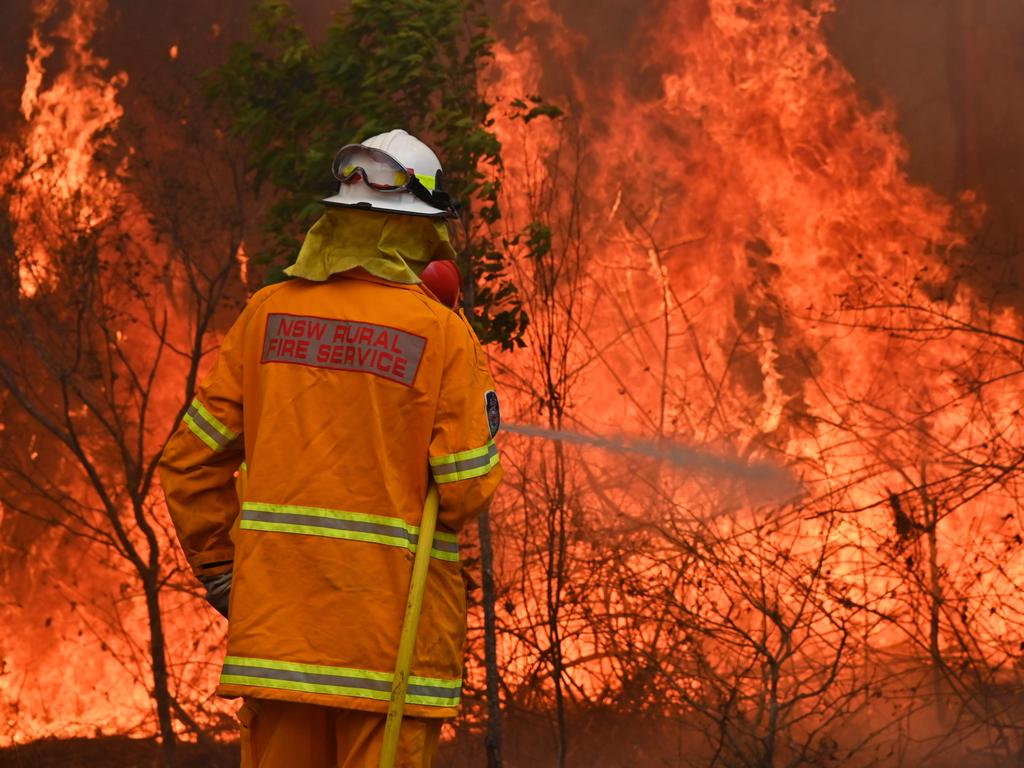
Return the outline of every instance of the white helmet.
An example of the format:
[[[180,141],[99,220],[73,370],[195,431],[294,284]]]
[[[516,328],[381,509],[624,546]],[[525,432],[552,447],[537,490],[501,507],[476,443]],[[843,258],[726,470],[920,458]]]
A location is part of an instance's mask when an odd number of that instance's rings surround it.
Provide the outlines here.
[[[377,211],[432,217],[456,217],[456,202],[443,190],[443,174],[438,158],[428,146],[402,129],[397,129],[369,138],[361,144],[352,144],[342,147],[335,157],[332,170],[340,184],[338,193],[321,201],[326,204]]]

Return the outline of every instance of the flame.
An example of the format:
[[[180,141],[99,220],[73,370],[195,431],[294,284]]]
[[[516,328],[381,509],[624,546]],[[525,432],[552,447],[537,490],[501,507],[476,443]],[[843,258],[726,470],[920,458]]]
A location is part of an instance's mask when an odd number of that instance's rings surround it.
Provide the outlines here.
[[[34,522],[31,516],[4,511],[4,561],[18,566],[2,569],[2,623],[19,629],[0,638],[0,744],[19,743],[41,738],[109,733],[151,734],[154,730],[146,651],[148,619],[136,573],[104,543]],[[125,72],[110,72],[108,61],[94,53],[91,42],[108,9],[104,0],[66,4],[44,1],[34,4],[35,23],[29,39],[26,78],[21,101],[22,126],[19,150],[3,160],[0,179],[14,185],[12,211],[22,297],[30,299],[57,282],[58,256],[48,250],[73,241],[75,234],[116,230],[119,240],[144,243],[147,249],[136,278],[166,287],[168,304],[184,280],[147,222],[146,212],[127,185],[129,149],[123,162],[112,164],[123,108],[117,98],[129,79]],[[162,595],[167,645],[172,649],[171,686],[183,704],[213,689],[215,670],[207,661],[223,644],[223,629],[195,597],[178,586]],[[111,283],[122,316],[109,329],[111,346],[139,372],[158,361],[157,341],[150,324],[150,295]],[[88,508],[93,493],[74,464],[37,433],[30,421],[5,422],[17,432],[36,471],[59,481],[68,498]],[[181,403],[182,362],[163,355],[156,371],[146,443],[160,439]],[[167,575],[184,570],[167,519],[157,500],[150,500]],[[110,274],[121,268],[118,251],[101,240],[99,257]],[[187,343],[190,329],[185,319],[169,330],[169,343]],[[84,404],[68,413],[70,419],[87,420],[90,413]],[[85,447],[98,461],[106,447],[89,445]],[[215,717],[223,707],[213,706],[202,717]],[[118,398],[118,376],[113,376],[111,395]],[[239,249],[239,263],[244,275],[244,249]]]
[[[27,73],[21,99],[21,113],[26,123],[23,141],[24,157],[11,159],[3,176],[17,176],[20,217],[17,221],[16,241],[26,244],[27,251],[19,261],[19,274],[22,292],[30,297],[51,278],[49,257],[38,244],[46,240],[34,229],[47,224],[40,222],[40,212],[52,208],[73,209],[76,217],[62,226],[95,227],[109,216],[120,187],[114,175],[94,160],[114,141],[110,135],[123,113],[116,94],[127,82],[127,73],[106,74],[107,61],[93,53],[89,43],[106,11],[106,2],[76,3],[54,29],[51,38],[67,43],[61,63],[51,61],[58,47],[43,38],[42,27],[57,12],[57,3],[40,1],[34,5],[35,24],[30,37],[26,59]],[[53,71],[47,85],[48,66]]]
[[[239,268],[239,278],[248,295],[251,294],[249,279],[249,266],[250,258],[245,248],[244,241],[240,241],[235,255],[235,259]]]
[[[54,45],[43,43],[39,27],[55,10],[53,3],[38,3],[36,7],[36,28],[32,31],[27,58],[28,73],[21,101],[22,114],[29,126],[25,140],[31,180],[50,193],[69,201],[78,191],[91,190],[89,205],[81,214],[85,223],[91,223],[108,212],[111,193],[116,191],[108,173],[94,162],[95,156],[112,142],[103,136],[115,126],[124,112],[117,100],[117,92],[127,84],[127,73],[119,72],[109,76],[105,72],[108,62],[92,53],[89,42],[106,10],[106,2],[99,0],[92,3],[75,3],[66,19],[57,26],[53,36],[69,43],[64,68],[53,76],[52,85],[43,90],[47,61],[54,53]]]
[[[937,642],[942,652],[956,652],[959,615],[970,616],[972,653],[1001,675],[1019,665],[1022,549],[1012,545],[1017,497],[999,468],[1012,466],[1021,437],[1017,314],[989,307],[981,290],[957,281],[956,260],[984,207],[970,191],[951,202],[906,178],[907,151],[891,109],[865,106],[849,73],[828,49],[821,26],[835,4],[826,0],[665,2],[633,31],[622,59],[610,52],[599,79],[583,75],[591,43],[543,0],[520,0],[487,79],[506,170],[503,226],[532,323],[529,348],[496,359],[515,421],[661,440],[680,440],[785,463],[800,473],[809,493],[789,506],[765,511],[729,483],[708,483],[647,461],[504,438],[509,480],[494,510],[510,623],[555,612],[572,690],[594,702],[615,702],[656,674],[665,686],[640,704],[686,712],[721,680],[735,677],[738,697],[755,697],[761,681],[741,673],[743,640],[763,631],[765,647],[785,644],[766,625],[768,612],[794,617],[794,594],[813,593],[812,608],[795,633],[791,680],[812,679],[836,647],[837,622],[865,623],[848,667],[902,661],[925,635],[919,579],[929,556],[941,575],[936,601],[949,611]],[[102,552],[76,550],[51,531],[35,546],[74,553],[76,567],[54,575],[26,574],[3,586],[29,604],[46,589],[66,599],[36,611],[19,644],[5,645],[0,698],[12,712],[2,741],[92,730],[150,730],[145,680],[120,671],[105,646],[109,633],[144,637],[145,615]],[[25,151],[20,187],[21,291],[30,297],[48,284],[50,265],[38,213],[54,198],[75,212],[70,226],[93,227],[114,217],[113,201],[129,199],[118,173],[100,162],[124,113],[117,96],[128,80],[94,53],[90,44],[107,4],[79,3],[46,35],[57,4],[38,1],[21,104]],[[551,622],[531,621],[498,639],[509,690],[531,704],[550,694]],[[193,597],[177,593],[168,605],[170,643],[181,660],[192,651],[216,655],[219,638]],[[523,122],[512,103],[556,83],[571,118]],[[515,236],[538,219],[555,233],[548,266]],[[116,331],[117,344],[142,357],[151,351],[136,328]],[[111,614],[82,607],[97,588],[120,593]],[[155,393],[163,413],[176,411],[178,392],[166,387]],[[249,257],[241,244],[235,255],[242,286],[249,288]],[[700,630],[707,615],[722,617],[725,638]],[[627,668],[627,661],[657,658],[660,672]],[[78,573],[98,568],[113,586],[85,582]],[[51,649],[44,669],[31,675],[40,648]],[[552,530],[568,537],[563,553],[550,546]],[[758,603],[749,586],[765,587],[773,599]],[[554,290],[541,279],[545,268],[559,271]],[[63,63],[55,61],[58,38],[68,43]],[[210,669],[195,684],[212,688]]]
[[[762,3],[709,0],[705,7],[680,0],[666,4],[623,49],[647,51],[643,66],[660,71],[659,88],[637,92],[635,59],[627,56],[617,78],[587,80],[570,75],[593,49],[575,46],[560,17],[542,2],[523,3],[512,42],[498,45],[491,96],[499,105],[561,77],[568,103],[576,105],[583,157],[575,156],[563,133],[503,114],[495,121],[507,167],[516,169],[505,181],[511,232],[537,217],[555,222],[564,259],[578,246],[589,282],[580,280],[573,313],[559,315],[560,333],[579,339],[564,368],[579,378],[568,417],[585,429],[674,434],[700,443],[731,445],[752,457],[780,457],[803,474],[810,497],[786,513],[769,549],[811,563],[827,552],[830,578],[809,648],[827,658],[829,617],[852,616],[854,604],[902,618],[876,623],[855,655],[902,648],[921,628],[911,609],[910,575],[897,548],[912,545],[919,564],[929,545],[922,537],[907,545],[895,540],[888,498],[895,488],[911,505],[924,486],[943,497],[934,546],[946,591],[971,610],[979,657],[1008,674],[1019,633],[1006,638],[1006,615],[1021,615],[1016,583],[1024,573],[1021,550],[1000,544],[1017,531],[1013,501],[1001,490],[975,494],[957,491],[966,467],[1014,461],[1012,445],[1022,426],[1016,399],[1020,370],[1012,344],[1021,322],[1011,311],[988,312],[985,297],[955,278],[956,255],[984,209],[971,191],[951,202],[906,178],[907,150],[890,107],[871,109],[860,100],[853,79],[827,48],[821,25],[835,5],[827,1]],[[635,483],[620,503],[654,525],[675,526],[702,505],[729,506],[724,498],[695,482],[662,478]],[[736,568],[757,580],[757,565],[738,566],[766,522],[742,508],[714,523]],[[604,641],[565,643],[572,659],[594,658],[569,672],[573,687],[599,698],[611,675],[599,659],[615,651],[599,647]],[[546,361],[525,362],[518,352],[501,362],[525,397],[512,403],[515,420],[536,413],[536,376],[558,377]],[[564,478],[581,509],[601,508],[577,485],[625,483],[614,468]],[[703,599],[735,601],[737,590],[724,573],[690,564],[705,582],[719,585]],[[545,511],[503,506],[515,538]],[[591,636],[588,620],[562,616],[564,638]],[[568,226],[580,194],[585,196],[579,244]],[[529,286],[535,273],[527,253],[519,251],[521,281]],[[953,622],[944,625],[942,648],[959,654]],[[658,574],[666,566],[659,551],[636,566]],[[528,589],[541,596],[546,572],[540,568]],[[983,328],[983,333],[957,337],[948,328]],[[966,565],[990,560],[999,549],[999,568]],[[530,304],[534,325],[545,309]],[[731,664],[728,652],[716,661],[722,670]],[[561,292],[554,301],[569,307],[570,296]],[[551,466],[551,455],[528,468]],[[661,513],[659,493],[672,500]],[[606,525],[602,512],[588,526]],[[538,549],[537,563],[552,562]]]

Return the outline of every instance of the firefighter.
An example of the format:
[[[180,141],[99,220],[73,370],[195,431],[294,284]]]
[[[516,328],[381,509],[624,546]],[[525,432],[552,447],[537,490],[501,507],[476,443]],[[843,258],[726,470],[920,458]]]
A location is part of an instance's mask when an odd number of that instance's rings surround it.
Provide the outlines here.
[[[455,216],[436,155],[406,131],[395,130],[340,149],[332,168],[340,183],[287,273],[295,279],[258,290],[224,338],[217,360],[164,451],[159,468],[170,514],[190,565],[207,590],[209,601],[229,618],[228,647],[217,692],[224,697],[245,697],[241,709],[243,765],[265,768],[377,766],[409,581],[423,503],[430,482],[438,485],[440,509],[399,743],[398,766],[430,766],[443,719],[455,715],[460,695],[466,607],[457,536],[463,525],[486,508],[503,474],[493,439],[499,425],[498,401],[483,352],[464,315],[441,304],[417,277],[431,260],[455,257],[444,218]]]

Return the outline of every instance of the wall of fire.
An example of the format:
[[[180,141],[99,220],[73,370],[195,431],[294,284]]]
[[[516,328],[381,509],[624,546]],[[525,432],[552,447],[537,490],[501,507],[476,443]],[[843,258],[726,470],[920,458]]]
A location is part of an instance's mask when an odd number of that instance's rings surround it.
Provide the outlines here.
[[[597,359],[596,369],[569,375],[573,404],[558,415],[559,426],[691,439],[787,462],[814,484],[813,500],[743,544],[757,560],[826,557],[816,542],[889,552],[875,592],[820,591],[837,616],[871,592],[873,612],[922,621],[925,667],[930,657],[928,606],[903,606],[896,583],[918,573],[922,595],[963,592],[964,625],[976,630],[968,658],[992,663],[985,681],[998,688],[1019,665],[1019,605],[992,596],[1019,583],[1020,556],[1012,545],[1019,497],[1007,486],[955,494],[958,511],[938,534],[926,494],[923,465],[868,471],[871,463],[930,455],[932,438],[972,445],[952,453],[969,464],[975,440],[1017,441],[1013,409],[1019,321],[1024,152],[1024,8],[1008,0],[840,0],[829,14],[825,2],[703,2],[594,3],[554,1],[490,4],[498,27],[496,98],[536,92],[569,108],[566,133],[498,118],[508,166],[532,171],[513,192],[573,178],[574,151],[584,152],[582,199],[549,198],[562,253],[583,254],[565,281],[576,292],[575,315],[567,315],[566,297],[533,292],[536,327],[566,327],[564,373]],[[712,487],[645,464],[545,448],[509,439],[510,487],[496,509],[504,603],[504,660],[523,708],[545,711],[552,695],[539,637],[524,618],[551,610],[544,591],[555,566],[523,518],[532,514],[566,532],[580,584],[567,576],[566,657],[598,659],[566,677],[576,702],[608,703],[617,698],[648,707],[652,688],[699,710],[700,680],[728,675],[695,605],[703,601],[719,619],[730,614],[723,601],[754,573],[728,545],[754,506],[743,489]],[[0,740],[152,727],[142,673],[128,669],[81,607],[93,592],[129,592],[113,563],[9,510],[0,518],[3,608],[19,630],[0,639],[0,689],[7,718]],[[111,94],[124,114],[153,114],[152,101],[223,57],[226,45],[246,32],[247,3],[135,3],[111,1],[96,12],[86,40],[66,38],[67,4],[38,3],[6,8],[0,31],[0,140],[23,136],[33,37],[52,49],[34,93],[46,93],[75,62],[89,70],[77,84]],[[851,291],[883,277],[900,283],[902,307],[924,295],[944,309],[947,325],[982,317],[990,334],[971,338],[972,355],[940,343],[950,329],[922,326],[920,315],[881,318],[872,312],[893,296]],[[171,643],[190,645],[198,665],[184,676],[199,707],[221,636],[194,599],[173,596]],[[507,386],[530,394],[510,398],[516,419],[553,417],[535,398],[539,373],[560,356],[550,353],[495,358]],[[942,399],[971,377],[1006,377],[978,400],[942,411]],[[665,615],[694,633],[652,640],[661,625],[633,601],[641,593],[659,594]],[[34,452],[32,426],[4,399],[5,438]],[[655,673],[634,657],[627,676],[615,636],[665,656]],[[950,553],[964,539],[1006,549],[978,563]],[[891,630],[860,613],[858,631],[885,637],[875,648],[905,650]],[[530,485],[537,472],[572,486],[571,505]],[[835,639],[856,624],[828,627],[830,608],[802,628]],[[296,6],[312,30],[327,16],[327,3],[303,1]],[[539,214],[521,197],[508,199],[509,221],[523,223]],[[584,512],[593,514],[609,548],[595,555]],[[157,130],[132,137],[144,156],[162,139]],[[937,554],[931,578],[910,563],[927,550]],[[617,585],[589,603],[581,598],[589,582]],[[805,582],[782,571],[775,589],[788,594]],[[687,571],[689,595],[670,586],[667,572]],[[840,557],[833,577],[866,572]],[[952,378],[949,389],[918,388],[932,376]],[[652,559],[634,564],[630,555],[642,542]],[[44,455],[33,458],[59,474],[61,461]],[[986,421],[999,436],[962,427]],[[561,462],[590,469],[556,475]],[[687,691],[670,690],[668,680],[686,680]],[[997,618],[967,622],[967,611]],[[880,379],[904,388],[883,393]],[[140,620],[126,605],[125,626]],[[565,225],[574,210],[584,227]],[[611,506],[626,516],[608,521]]]

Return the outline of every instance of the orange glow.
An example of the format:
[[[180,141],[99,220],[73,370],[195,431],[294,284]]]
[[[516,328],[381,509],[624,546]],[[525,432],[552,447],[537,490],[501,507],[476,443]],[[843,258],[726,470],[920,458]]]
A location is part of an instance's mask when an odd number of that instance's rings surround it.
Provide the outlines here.
[[[872,110],[860,100],[853,80],[825,45],[821,24],[834,5],[827,1],[749,4],[711,0],[703,18],[686,2],[669,3],[645,26],[652,42],[644,63],[661,71],[660,93],[636,96],[625,82],[574,78],[571,62],[585,56],[568,34],[554,34],[561,46],[547,51],[534,35],[522,34],[515,48],[498,45],[492,95],[501,104],[540,90],[543,69],[570,73],[570,96],[580,107],[581,147],[573,146],[572,131],[500,114],[496,126],[504,153],[508,237],[537,217],[553,225],[560,262],[582,253],[574,311],[555,310],[554,333],[574,338],[564,362],[517,353],[502,358],[506,390],[524,394],[512,403],[513,420],[536,421],[539,389],[555,362],[579,378],[564,418],[584,431],[665,435],[786,463],[802,474],[809,496],[778,515],[770,548],[811,562],[826,555],[832,596],[822,603],[818,652],[824,658],[836,630],[822,631],[830,619],[859,616],[856,605],[899,619],[866,621],[864,653],[894,654],[923,632],[904,562],[913,549],[918,564],[927,553],[927,536],[903,544],[895,537],[889,495],[898,492],[920,521],[923,483],[942,505],[934,542],[944,597],[970,612],[979,655],[1008,675],[1022,637],[1001,617],[1020,614],[1024,555],[1015,541],[1017,503],[1008,487],[974,495],[959,485],[965,467],[1010,461],[1021,435],[1020,366],[1012,338],[1020,336],[1020,321],[1011,311],[986,311],[984,297],[962,282],[937,301],[938,287],[957,283],[950,267],[983,209],[971,192],[952,202],[906,179],[907,150],[889,109]],[[579,522],[577,550],[569,549],[570,572],[587,553],[586,528],[610,525],[608,508],[586,490],[596,482],[629,489],[617,499],[630,518],[699,534],[707,521],[735,564],[771,519],[748,507],[722,514],[730,503],[720,490],[671,472],[629,483],[592,456],[577,456],[591,468],[566,477],[586,523]],[[611,639],[564,644],[572,664],[571,683],[595,697],[614,676],[602,660],[616,658]],[[691,564],[715,588],[703,594],[712,603],[737,599],[724,574]],[[572,173],[585,168],[579,242],[572,242]],[[501,505],[515,537],[527,530],[518,494]],[[564,637],[587,637],[592,618],[574,617],[567,607],[563,620]],[[555,459],[546,449],[543,458],[524,463],[518,482],[524,486]],[[940,652],[961,653],[953,619],[944,617]],[[673,559],[653,551],[628,571],[656,573]],[[542,313],[534,303],[532,349],[543,348]],[[536,271],[521,248],[519,280],[529,287]],[[552,14],[542,3],[528,3],[527,23]],[[540,601],[547,576],[538,570],[527,588]],[[929,330],[932,324],[984,330],[964,335]],[[570,306],[568,289],[554,294],[560,307]],[[758,579],[758,562],[738,569]],[[552,168],[559,174],[555,193],[547,186]],[[531,518],[544,519],[543,499]],[[988,383],[968,389],[971,376]]]
[[[39,212],[54,206],[74,209],[76,221],[62,226],[94,227],[107,217],[120,185],[107,170],[93,163],[95,154],[112,143],[106,133],[117,124],[123,112],[117,101],[117,93],[128,82],[126,73],[107,74],[107,62],[93,53],[89,44],[107,5],[101,0],[91,3],[78,3],[53,32],[53,38],[69,42],[64,61],[53,61],[56,47],[41,38],[40,27],[55,10],[51,3],[36,3],[36,27],[32,30],[26,59],[27,75],[21,98],[21,112],[26,124],[23,142],[25,157],[9,159],[2,177],[20,172],[18,241],[25,245],[18,265],[22,292],[30,297],[49,280],[50,258],[38,245],[45,240],[32,230],[43,225]],[[52,71],[50,85],[44,88],[48,71]]]
[[[249,275],[249,262],[250,258],[245,249],[244,241],[239,243],[235,258],[239,268],[239,278],[242,284],[248,293],[250,292]]]
[[[146,665],[148,617],[134,571],[102,538],[76,537],[52,525],[25,542],[5,541],[0,554],[18,567],[3,570],[0,624],[19,629],[0,638],[0,746],[51,737],[116,733],[145,734],[153,732],[150,672]],[[76,233],[100,232],[115,225],[119,234],[147,244],[144,279],[182,285],[185,281],[148,225],[140,204],[123,183],[128,161],[113,168],[101,155],[115,146],[123,109],[117,98],[129,79],[125,72],[111,72],[107,61],[94,52],[91,41],[108,9],[105,0],[73,3],[65,9],[52,2],[36,2],[21,104],[21,153],[12,153],[0,167],[0,180],[16,184],[13,212],[21,295],[30,300],[54,284],[59,254],[47,249],[66,247]],[[157,354],[157,336],[147,322],[146,294],[129,291],[116,299],[117,308],[133,321],[109,326],[109,347],[138,371],[152,365],[162,385],[153,388],[151,410],[158,415],[143,437],[150,442],[163,434],[180,406],[181,359]],[[189,592],[168,590],[162,598],[168,647],[174,648],[170,682],[183,702],[190,697],[196,680],[202,689],[212,689],[214,670],[205,662],[223,643],[223,628]],[[30,427],[19,421],[28,460],[51,467],[60,491],[86,508],[96,498],[70,457],[55,459]],[[168,571],[181,567],[168,537],[170,529],[155,497],[150,500]],[[97,245],[105,270],[122,270],[117,249],[100,240]],[[185,320],[169,332],[169,343],[187,343],[189,329]],[[10,526],[12,515],[4,509],[5,533],[32,531],[30,523]],[[69,409],[67,419],[86,421],[91,411],[83,404]],[[116,377],[110,381],[115,398],[119,390]],[[137,528],[130,535],[144,539]]]
[[[1020,319],[956,273],[985,205],[972,190],[951,201],[907,179],[908,152],[890,107],[871,109],[826,44],[822,28],[832,0],[665,2],[644,25],[644,61],[658,85],[638,93],[626,75],[590,79],[575,63],[587,59],[586,42],[543,0],[519,0],[520,24],[547,29],[499,43],[485,81],[503,151],[502,232],[531,322],[527,348],[493,358],[509,421],[691,444],[785,465],[801,478],[806,494],[776,506],[739,482],[714,480],[648,459],[539,443],[506,434],[501,444],[508,478],[493,509],[501,599],[498,650],[508,691],[525,710],[549,708],[555,625],[569,689],[579,702],[613,705],[640,689],[638,706],[664,713],[695,713],[701,696],[730,680],[740,701],[763,693],[768,651],[785,657],[783,689],[794,700],[828,674],[832,654],[844,654],[836,676],[848,691],[881,668],[923,677],[939,667],[981,669],[993,685],[1016,680],[1024,660],[1024,553],[1019,520],[1019,447],[1022,443]],[[65,571],[25,573],[0,586],[21,596],[60,595],[59,604],[33,605],[19,641],[1,640],[0,699],[9,715],[0,743],[103,731],[152,732],[145,677],[112,656],[104,634],[117,625],[124,643],[143,643],[146,616],[119,564],[93,547],[70,547],[51,530],[34,547],[69,559]],[[20,290],[31,298],[52,278],[43,213],[53,207],[75,211],[70,224],[88,229],[116,217],[115,202],[146,218],[115,170],[98,162],[124,112],[117,98],[127,81],[90,47],[107,4],[82,1],[49,37],[42,32],[54,4],[38,2],[21,101],[25,155],[17,220]],[[212,691],[223,629],[193,595],[180,591],[165,599],[170,651],[191,702]],[[514,101],[542,91],[552,72],[559,73],[570,117],[524,121]],[[163,367],[153,399],[169,421],[180,405],[180,360]],[[138,359],[156,355],[143,327],[116,331],[115,346]],[[881,694],[922,695],[901,675],[878,675]],[[112,616],[88,612],[86,596],[121,592]],[[538,223],[550,229],[552,252],[538,254],[523,233]],[[241,285],[250,292],[250,258],[243,242],[234,253]],[[829,703],[816,696],[800,706],[810,720]],[[470,627],[473,656],[481,656],[478,609]],[[151,247],[155,275],[166,255],[140,224]],[[473,663],[465,679],[482,689],[483,669]],[[56,61],[55,37],[69,42],[65,61]],[[4,180],[21,171],[12,158],[0,172]],[[143,319],[149,308],[138,298],[131,308]]]

